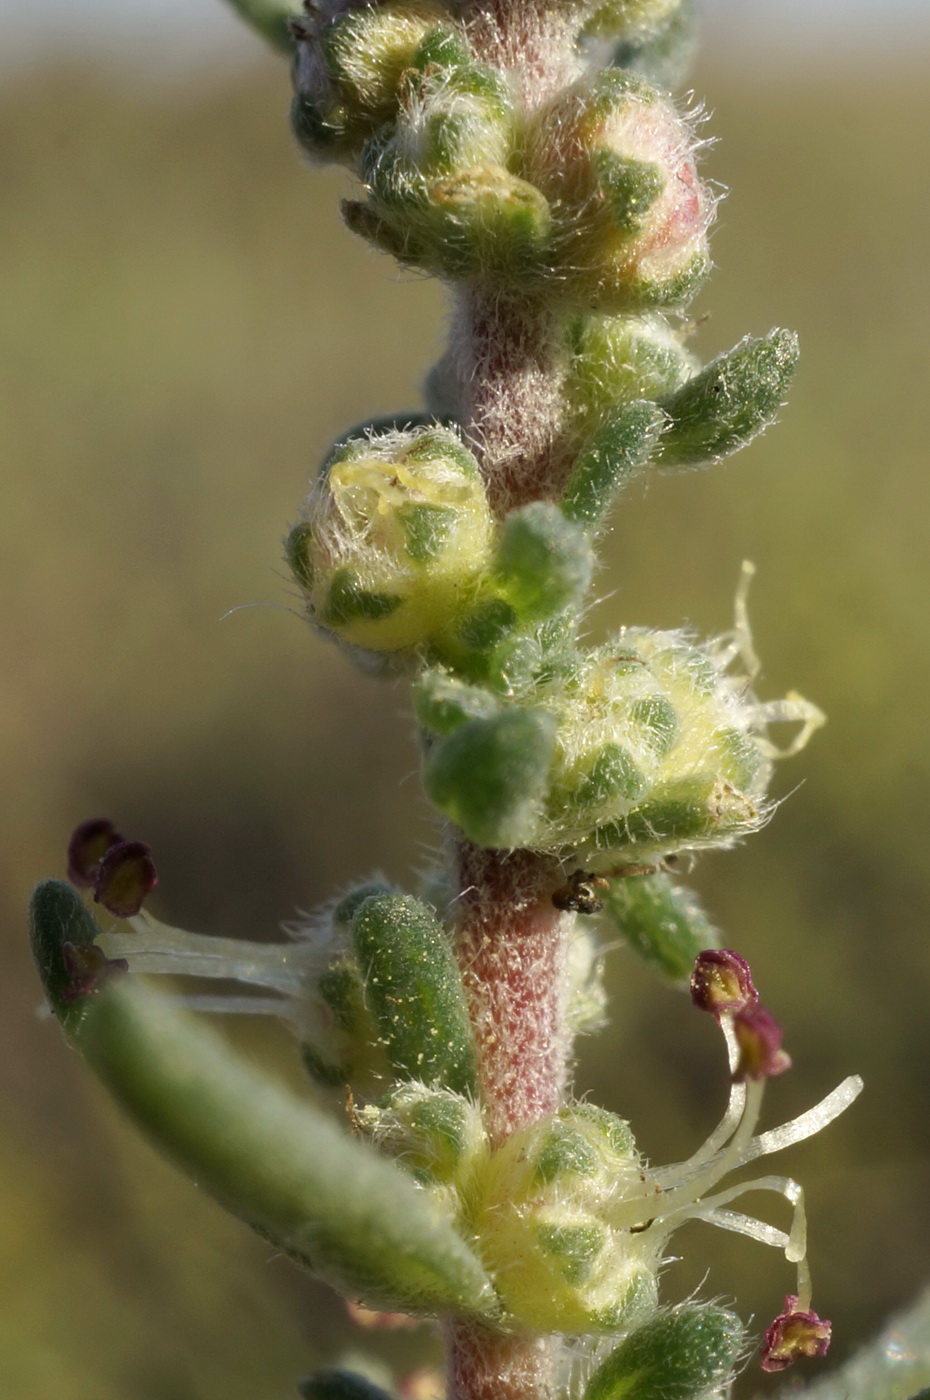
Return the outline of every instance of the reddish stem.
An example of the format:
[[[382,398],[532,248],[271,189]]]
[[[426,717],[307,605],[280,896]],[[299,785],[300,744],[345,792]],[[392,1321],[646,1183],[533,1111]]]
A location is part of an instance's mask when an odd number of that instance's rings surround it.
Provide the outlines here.
[[[553,1393],[555,1343],[553,1338],[498,1332],[481,1324],[457,1321],[447,1327],[448,1367],[448,1400],[549,1400]]]
[[[508,298],[495,289],[471,285],[460,297],[453,340],[462,404],[462,422],[471,445],[482,462],[492,506],[499,515],[532,500],[557,498],[565,471],[558,448],[563,427],[564,409],[561,366],[552,311],[530,298]]]
[[[551,895],[560,882],[557,864],[550,858],[526,851],[507,853],[479,848],[464,842],[457,851],[459,884],[457,950],[475,1030],[486,1125],[493,1145],[498,1145],[515,1130],[556,1111],[566,1088],[569,1041],[564,1022],[566,943],[571,918],[555,910]]]

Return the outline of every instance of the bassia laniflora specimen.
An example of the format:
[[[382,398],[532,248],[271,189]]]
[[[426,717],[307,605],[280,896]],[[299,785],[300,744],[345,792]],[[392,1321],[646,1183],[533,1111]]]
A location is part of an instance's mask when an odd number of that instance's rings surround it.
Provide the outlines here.
[[[695,115],[670,95],[690,43],[690,6],[682,0],[408,0],[360,4],[326,0],[295,16],[251,7],[247,16],[293,56],[295,136],[312,160],[341,162],[358,176],[359,194],[342,207],[349,228],[402,263],[442,278],[452,302],[450,346],[428,377],[424,413],[352,429],[329,452],[285,544],[287,560],[313,627],[350,650],[365,670],[408,677],[421,738],[423,784],[442,824],[442,857],[415,893],[370,880],[341,895],[275,945],[200,935],[161,923],[144,906],[157,881],[151,852],[101,817],[79,826],[69,846],[69,882],[40,885],[33,902],[33,938],[49,1001],[66,1033],[146,1133],[231,1211],[354,1301],[442,1322],[448,1343],[447,1390],[455,1400],[535,1400],[565,1394],[595,1400],[691,1400],[725,1393],[752,1348],[738,1317],[718,1304],[660,1299],[660,1275],[674,1231],[696,1218],[776,1247],[794,1268],[793,1290],[761,1339],[761,1367],[772,1372],[827,1351],[831,1326],[813,1310],[802,1187],[786,1176],[739,1174],[749,1164],[821,1130],[861,1089],[854,1076],[793,1122],[757,1132],[766,1080],[790,1068],[778,1023],[760,1001],[744,956],[728,948],[677,872],[697,851],[730,846],[766,824],[773,763],[800,750],[823,717],[799,695],[764,700],[747,615],[747,565],[731,630],[712,639],[630,625],[594,647],[581,634],[599,540],[628,484],[645,472],[707,466],[742,448],[776,416],[796,365],[796,338],[784,330],[745,340],[704,367],[688,347],[687,307],[707,275],[715,196],[699,175]],[[718,1022],[731,1092],[723,1119],[687,1160],[660,1167],[645,1161],[625,1120],[571,1096],[572,1039],[604,1021],[601,938],[607,927]],[[239,1060],[197,1013],[239,1011],[286,1020],[320,1096],[301,1100]],[[372,1383],[343,1371],[319,1373],[301,1384],[317,1400],[373,1396]],[[787,1200],[786,1230],[732,1208],[751,1189]],[[241,992],[164,994],[145,974],[240,982]],[[344,1128],[320,1099],[348,1091],[351,1114]]]

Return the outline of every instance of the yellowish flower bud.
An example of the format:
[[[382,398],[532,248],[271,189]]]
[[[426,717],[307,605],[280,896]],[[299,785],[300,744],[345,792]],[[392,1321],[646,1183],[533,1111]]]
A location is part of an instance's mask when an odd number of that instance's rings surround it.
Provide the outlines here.
[[[491,558],[493,523],[478,465],[453,432],[438,427],[411,432],[395,432],[352,440],[339,447],[308,499],[304,521],[296,526],[287,542],[290,567],[305,592],[313,620],[355,647],[395,653],[443,635],[474,601]]]

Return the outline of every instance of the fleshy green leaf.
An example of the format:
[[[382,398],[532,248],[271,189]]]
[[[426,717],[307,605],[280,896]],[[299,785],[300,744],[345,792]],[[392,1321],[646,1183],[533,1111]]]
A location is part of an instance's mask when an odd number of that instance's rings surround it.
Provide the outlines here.
[[[642,400],[619,406],[591,436],[582,449],[572,469],[561,503],[561,509],[568,519],[587,527],[596,526],[609,510],[615,497],[639,472],[655,452],[667,420],[657,404]]]
[[[513,848],[525,843],[546,784],[555,738],[555,722],[547,715],[532,709],[510,709],[488,720],[478,719],[466,723],[433,748],[426,761],[423,784],[430,799],[477,844],[498,848]]]
[[[572,603],[580,603],[590,583],[594,562],[591,547],[583,531],[567,519],[553,503],[538,501],[513,512],[506,519],[494,566],[496,578],[521,622],[534,622],[553,616]]]
[[[496,1310],[493,1289],[478,1258],[422,1192],[368,1145],[349,1136],[311,1102],[299,1098],[243,1060],[216,1033],[129,977],[113,978],[69,1004],[65,999],[70,986],[63,948],[77,935],[86,941],[93,928],[76,893],[57,881],[39,887],[32,904],[33,940],[46,988],[68,1034],[115,1098],[156,1146],[220,1203],[301,1264],[350,1295],[393,1310],[428,1312],[456,1309],[490,1315]]]
[[[703,950],[720,946],[720,938],[692,891],[675,883],[668,874],[658,872],[654,874],[613,878],[601,896],[604,915],[646,962],[668,979],[680,983],[688,982],[697,955]]]
[[[448,936],[432,910],[412,896],[392,892],[364,901],[353,921],[352,934],[367,1004],[375,1019],[392,1066],[401,1078],[419,1080],[429,1085],[447,1088],[458,1094],[476,1094],[477,1082],[472,1032],[460,974]]]
[[[660,467],[697,466],[724,458],[747,444],[770,424],[780,407],[795,371],[799,354],[796,334],[785,330],[775,330],[763,338],[745,337],[736,347],[718,357],[662,404],[672,422],[660,442],[657,456]]]
[[[584,1393],[584,1400],[701,1400],[711,1388],[721,1387],[730,1377],[743,1342],[743,1329],[738,1319],[727,1310],[707,1305],[685,1305],[659,1314],[632,1333],[595,1371]]]

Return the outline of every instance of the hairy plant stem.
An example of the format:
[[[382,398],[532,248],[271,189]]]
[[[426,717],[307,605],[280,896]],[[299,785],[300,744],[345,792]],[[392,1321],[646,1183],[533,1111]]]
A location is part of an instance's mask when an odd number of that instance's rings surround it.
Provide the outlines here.
[[[525,110],[530,112],[553,96],[577,75],[580,68],[575,47],[577,20],[574,4],[560,0],[503,0],[467,0],[462,9],[473,49],[480,59],[508,75]]]
[[[502,1332],[480,1324],[457,1321],[446,1328],[448,1359],[448,1400],[549,1400],[554,1393],[556,1340],[552,1338]]]
[[[570,1040],[565,1024],[566,950],[573,916],[558,913],[551,898],[560,881],[557,862],[529,851],[504,852],[482,849],[460,839],[453,850],[457,883],[457,951],[474,1027],[485,1121],[493,1145],[498,1145],[516,1130],[553,1113],[559,1107],[566,1089]],[[459,1321],[448,1332],[449,1400],[544,1400],[553,1393],[557,1346],[554,1339],[507,1333],[486,1326]]]
[[[475,1033],[485,1122],[492,1143],[498,1145],[515,1131],[557,1111],[567,1086],[570,1039],[565,1022],[567,942],[573,916],[558,913],[551,899],[561,881],[557,862],[529,851],[488,851],[457,837],[452,857],[456,891],[457,949]],[[457,298],[452,343],[464,431],[483,468],[492,507],[500,516],[521,504],[557,496],[565,469],[557,451],[564,416],[563,372],[550,298],[505,295],[478,283],[463,288]],[[467,0],[462,11],[478,56],[507,73],[527,114],[552,97],[577,74],[572,6],[539,0]],[[546,1400],[555,1392],[557,1339],[501,1331],[485,1325],[455,1321],[448,1329],[448,1400]]]
[[[508,297],[493,288],[471,285],[460,294],[454,320],[453,343],[463,425],[468,440],[482,464],[493,509],[499,514],[532,500],[556,497],[564,470],[556,449],[564,413],[561,365],[555,333],[555,316],[543,299]]]

